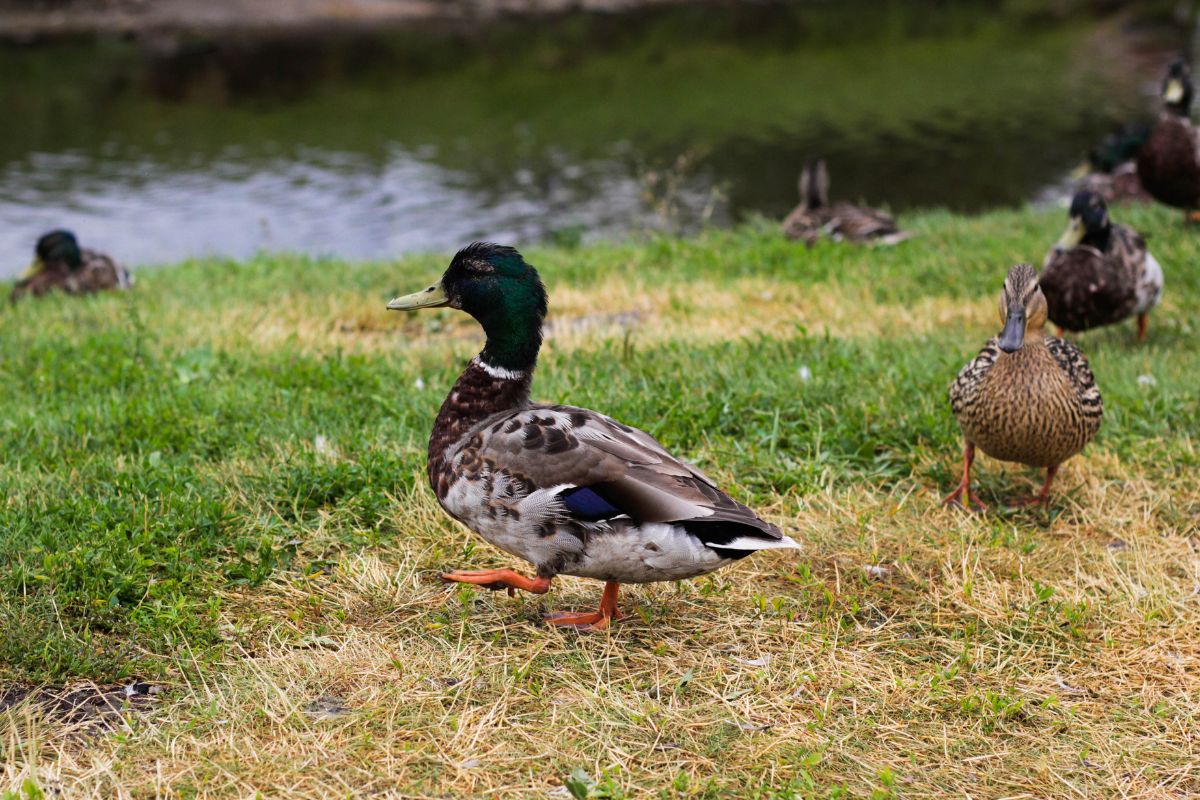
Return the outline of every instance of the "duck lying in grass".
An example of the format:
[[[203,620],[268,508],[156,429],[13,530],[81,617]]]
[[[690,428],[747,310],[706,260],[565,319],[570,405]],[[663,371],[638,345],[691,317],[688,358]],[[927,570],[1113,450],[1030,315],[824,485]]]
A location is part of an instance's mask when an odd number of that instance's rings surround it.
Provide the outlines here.
[[[1076,172],[1079,189],[1098,193],[1108,204],[1152,200],[1142,185],[1137,172],[1137,155],[1151,133],[1150,127],[1142,123],[1128,123],[1122,125],[1088,153],[1087,159]]]
[[[910,237],[911,233],[900,231],[893,217],[882,210],[845,203],[830,204],[828,199],[829,185],[828,169],[823,159],[814,159],[806,162],[799,177],[800,204],[782,222],[783,233],[788,239],[802,240],[811,246],[824,233],[835,241],[848,241],[856,243],[894,244]]]
[[[84,294],[111,289],[126,289],[132,284],[129,273],[109,256],[87,249],[81,250],[74,235],[67,230],[54,230],[39,237],[35,249],[35,261],[18,279],[10,295],[10,301],[15,302],[27,295],[36,297],[57,289],[70,294]]]
[[[456,254],[440,281],[421,291],[390,301],[388,309],[401,310],[449,306],[469,313],[485,328],[486,344],[457,380],[436,418],[428,449],[428,477],[438,500],[447,513],[497,547],[536,566],[536,578],[505,569],[449,572],[442,579],[489,588],[546,593],[557,574],[594,578],[606,583],[598,612],[548,614],[548,623],[599,630],[621,616],[617,608],[618,584],[679,580],[708,573],[758,550],[797,547],[794,541],[717,488],[707,476],[671,455],[651,436],[589,409],[531,403],[529,396],[547,309],[547,295],[537,273],[514,248],[476,242]]]
[[[1037,495],[1012,505],[1029,505],[1047,502],[1051,484],[1060,464],[1083,449],[1099,430],[1103,412],[1101,397],[1085,357],[1072,343],[1042,333],[1047,317],[1047,303],[1032,265],[1018,264],[1009,271],[1000,297],[1001,335],[990,340],[975,358],[962,369],[949,389],[950,402],[965,439],[962,479],[955,490],[943,503],[961,503],[982,512],[984,504],[970,494],[969,477],[977,446],[993,458],[1047,468],[1046,480]]]
[[[1039,283],[1047,301],[1049,320],[1065,330],[1079,331],[1119,322],[1137,314],[1139,341],[1145,338],[1148,313],[1160,300],[1163,287],[1163,272],[1157,260],[1148,252],[1144,239],[1130,227],[1111,223],[1104,200],[1097,193],[1082,191],[1075,195],[1069,213],[1069,225],[1063,236],[1047,256]]]
[[[1140,150],[1137,161],[1138,175],[1146,191],[1158,201],[1185,210],[1186,219],[1194,221],[1198,218],[1195,210],[1200,208],[1200,144],[1197,133],[1188,116],[1193,93],[1189,67],[1185,61],[1177,61],[1171,65],[1162,86],[1163,111],[1150,137]]]

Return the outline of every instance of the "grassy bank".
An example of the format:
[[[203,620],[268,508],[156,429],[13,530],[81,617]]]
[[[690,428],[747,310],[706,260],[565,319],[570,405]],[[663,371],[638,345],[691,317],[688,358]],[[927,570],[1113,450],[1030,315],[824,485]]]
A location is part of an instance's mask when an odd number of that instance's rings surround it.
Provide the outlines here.
[[[149,679],[168,687],[148,712],[129,713],[116,732],[94,736],[24,706],[0,714],[0,791],[30,779],[73,796],[347,794],[538,796],[573,778],[575,795],[716,797],[734,790],[766,797],[1101,794],[1119,784],[1135,797],[1200,792],[1195,745],[1200,629],[1197,468],[1199,240],[1165,209],[1115,211],[1142,228],[1167,272],[1167,294],[1144,345],[1133,344],[1131,324],[1080,336],[1105,397],[1106,421],[1097,442],[1062,471],[1051,509],[972,517],[938,507],[958,468],[959,437],[944,396],[950,378],[996,328],[995,296],[1011,262],[1039,259],[1066,221],[1060,211],[910,216],[921,237],[891,250],[792,246],[765,224],[695,238],[526,253],[551,288],[551,328],[535,391],[539,398],[594,407],[648,430],[806,544],[804,553],[759,555],[709,579],[629,590],[630,619],[605,636],[581,637],[539,626],[538,609],[590,606],[599,587],[567,578],[544,600],[442,588],[436,570],[516,564],[444,518],[424,482],[424,446],[433,413],[479,337],[472,322],[450,311],[401,316],[383,311],[387,297],[428,283],[450,254],[366,265],[267,255],[246,263],[198,262],[145,272],[128,295],[42,301],[0,311],[0,533],[0,683]],[[982,459],[977,481],[986,502],[1031,490],[1039,475]]]

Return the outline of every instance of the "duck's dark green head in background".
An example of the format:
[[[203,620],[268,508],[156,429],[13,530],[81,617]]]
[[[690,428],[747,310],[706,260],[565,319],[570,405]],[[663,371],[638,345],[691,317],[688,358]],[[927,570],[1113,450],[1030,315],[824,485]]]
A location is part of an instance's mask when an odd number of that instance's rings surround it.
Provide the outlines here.
[[[1107,136],[1095,147],[1088,152],[1088,171],[1110,173],[1119,166],[1137,157],[1141,149],[1151,134],[1151,126],[1141,122],[1124,123]]]
[[[1106,204],[1101,196],[1095,192],[1084,190],[1076,193],[1069,210],[1069,221],[1067,229],[1060,238],[1054,248],[1056,252],[1062,252],[1080,244],[1088,244],[1102,251],[1107,251],[1112,228]]]
[[[1186,61],[1180,59],[1171,64],[1162,86],[1162,96],[1166,108],[1178,114],[1188,115],[1193,95],[1193,87],[1190,67]]]
[[[481,323],[487,335],[487,344],[481,354],[482,359],[491,366],[523,371],[533,366],[541,343],[541,327],[547,312],[547,294],[538,274],[514,248],[490,243],[476,242],[459,251],[439,281],[419,291],[390,301],[387,307],[393,311],[447,306],[465,311]]]
[[[47,232],[38,239],[35,249],[35,260],[19,279],[27,279],[54,265],[63,265],[70,269],[78,269],[82,264],[82,256],[77,240],[72,232],[62,229]]]

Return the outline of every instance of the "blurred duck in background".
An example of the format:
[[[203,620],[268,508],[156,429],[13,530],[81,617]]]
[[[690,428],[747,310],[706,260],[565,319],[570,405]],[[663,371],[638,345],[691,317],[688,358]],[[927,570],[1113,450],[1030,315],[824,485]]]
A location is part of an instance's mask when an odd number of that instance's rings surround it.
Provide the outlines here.
[[[1197,140],[1197,133],[1189,118],[1189,111],[1193,95],[1190,66],[1180,59],[1171,65],[1162,86],[1163,110],[1156,126],[1137,156],[1137,172],[1143,186],[1150,195],[1162,203],[1184,209],[1188,221],[1200,221],[1200,167],[1200,151]]]
[[[811,159],[805,163],[799,177],[800,204],[782,222],[783,233],[788,239],[801,240],[810,246],[824,233],[835,241],[892,245],[914,235],[900,230],[891,214],[877,209],[845,203],[829,204],[829,173],[824,159]]]
[[[1079,190],[1091,191],[1101,196],[1108,204],[1139,201],[1147,201],[1152,199],[1142,185],[1137,172],[1137,156],[1152,132],[1150,126],[1143,123],[1126,123],[1110,134],[1098,145],[1089,151],[1087,158],[1073,174]]]
[[[1133,315],[1137,316],[1137,337],[1140,342],[1145,337],[1148,313],[1160,302],[1164,281],[1161,266],[1148,251],[1143,237],[1130,227],[1111,223],[1104,199],[1095,192],[1081,191],[1076,194],[1070,207],[1068,228],[1055,246],[1047,255],[1039,282],[1047,302],[1050,321],[1067,331],[1079,331],[1117,323]]]
[[[15,302],[26,296],[37,297],[57,289],[70,294],[86,294],[111,289],[126,289],[132,285],[132,279],[127,270],[107,255],[87,249],[81,249],[73,233],[59,229],[45,234],[37,240],[34,262],[18,279],[10,295],[10,301]]]

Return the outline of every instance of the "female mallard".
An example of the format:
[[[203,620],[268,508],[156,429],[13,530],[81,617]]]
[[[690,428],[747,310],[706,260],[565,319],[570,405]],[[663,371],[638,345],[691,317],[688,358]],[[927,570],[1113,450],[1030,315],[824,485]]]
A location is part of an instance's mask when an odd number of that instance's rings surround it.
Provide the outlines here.
[[[1087,160],[1075,174],[1080,178],[1078,189],[1095,192],[1109,203],[1151,200],[1150,196],[1145,190],[1138,176],[1136,157],[1150,134],[1150,127],[1142,123],[1128,123],[1122,125],[1088,153]]]
[[[976,446],[994,458],[1048,469],[1045,481],[1038,495],[1016,504],[1025,505],[1047,502],[1050,485],[1061,463],[1082,450],[1100,428],[1103,411],[1101,397],[1084,355],[1066,340],[1045,336],[1042,330],[1047,318],[1047,306],[1033,266],[1018,263],[1009,271],[1000,298],[1000,315],[1004,326],[1001,335],[990,340],[976,357],[963,368],[949,389],[950,403],[965,438],[963,474],[959,485],[943,503],[963,502],[983,511],[984,505],[971,497],[968,480]]]
[[[392,300],[387,308],[397,310],[448,306],[468,312],[483,326],[487,341],[481,353],[470,361],[443,404],[435,422],[428,449],[428,479],[445,512],[500,549],[534,564],[537,577],[531,579],[511,570],[456,571],[441,575],[444,580],[501,589],[546,593],[558,574],[594,578],[607,582],[597,613],[549,615],[549,623],[601,629],[620,616],[616,606],[618,584],[678,580],[708,573],[760,549],[797,547],[795,542],[718,489],[703,473],[673,457],[652,436],[593,411],[568,406],[531,404],[529,396],[548,300],[537,272],[513,248],[478,242],[458,252],[439,282],[419,292]]]
[[[27,270],[19,277],[10,294],[10,301],[14,302],[26,295],[37,297],[53,290],[60,290],[70,294],[85,294],[114,288],[125,289],[131,285],[130,275],[123,267],[108,256],[88,249],[81,250],[74,235],[68,230],[54,230],[39,237],[35,249],[35,260]]]
[[[1160,202],[1184,209],[1189,220],[1196,218],[1192,211],[1200,207],[1200,150],[1196,131],[1188,117],[1193,91],[1189,67],[1184,61],[1177,61],[1171,65],[1163,84],[1162,94],[1164,109],[1152,134],[1140,151],[1137,160],[1138,175],[1146,191]]]
[[[1163,272],[1157,260],[1148,252],[1144,239],[1129,226],[1111,224],[1104,199],[1089,190],[1075,194],[1069,213],[1070,221],[1067,230],[1047,256],[1039,283],[1047,302],[1049,319],[1064,330],[1079,331],[1118,322],[1132,315],[1137,314],[1139,342],[1145,336],[1148,312],[1160,301],[1163,286]]]
[[[894,244],[910,237],[911,233],[900,231],[893,217],[881,210],[846,203],[828,204],[829,176],[824,159],[813,159],[806,162],[799,177],[800,204],[783,220],[782,229],[785,236],[793,240],[799,239],[811,246],[824,231],[835,241],[845,240],[856,243]]]

